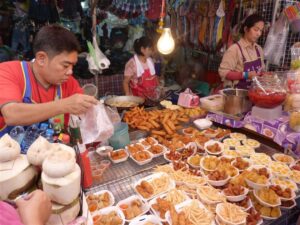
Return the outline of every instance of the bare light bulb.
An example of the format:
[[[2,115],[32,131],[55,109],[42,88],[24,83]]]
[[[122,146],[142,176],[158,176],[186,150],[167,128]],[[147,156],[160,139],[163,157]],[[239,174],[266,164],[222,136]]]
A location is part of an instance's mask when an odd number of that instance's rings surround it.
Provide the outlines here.
[[[167,55],[171,53],[174,49],[175,47],[175,43],[171,33],[171,29],[169,28],[164,28],[162,34],[159,39],[157,43],[157,47],[159,52],[165,55]]]

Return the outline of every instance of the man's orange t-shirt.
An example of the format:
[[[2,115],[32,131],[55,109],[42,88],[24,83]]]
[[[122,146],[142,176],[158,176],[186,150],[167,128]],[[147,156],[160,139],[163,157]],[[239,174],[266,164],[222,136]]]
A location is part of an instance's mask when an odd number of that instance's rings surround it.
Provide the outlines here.
[[[2,106],[10,102],[23,102],[23,92],[25,87],[25,83],[21,65],[21,61],[10,61],[8,62],[0,63],[0,111]],[[41,85],[37,82],[29,65],[27,66],[30,78],[31,88],[31,92],[32,100],[37,103],[44,103],[49,102],[54,100],[56,95],[57,86],[53,85],[46,89]],[[65,98],[77,93],[83,93],[83,91],[72,75],[65,83],[61,84],[62,98]],[[3,117],[0,112],[0,129],[5,125]]]

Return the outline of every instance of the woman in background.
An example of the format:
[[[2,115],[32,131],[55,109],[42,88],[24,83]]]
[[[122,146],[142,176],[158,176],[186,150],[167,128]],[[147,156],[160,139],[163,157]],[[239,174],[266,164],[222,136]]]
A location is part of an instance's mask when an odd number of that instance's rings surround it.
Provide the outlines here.
[[[260,75],[261,71],[264,70],[263,51],[261,47],[256,43],[262,34],[264,27],[264,22],[263,18],[256,14],[253,14],[246,18],[246,19],[241,27],[240,33],[242,34],[242,38],[235,44],[232,45],[225,53],[219,68],[219,73],[223,82],[223,87],[234,87],[238,88],[247,89],[250,87],[251,81],[255,76]]]
[[[153,44],[150,38],[144,36],[140,38],[135,40],[134,44],[134,48],[135,54],[126,64],[124,74],[123,88],[126,95],[130,95],[139,96],[145,98],[151,98],[155,96],[156,88],[159,83],[155,71],[154,64],[151,58],[153,51]]]

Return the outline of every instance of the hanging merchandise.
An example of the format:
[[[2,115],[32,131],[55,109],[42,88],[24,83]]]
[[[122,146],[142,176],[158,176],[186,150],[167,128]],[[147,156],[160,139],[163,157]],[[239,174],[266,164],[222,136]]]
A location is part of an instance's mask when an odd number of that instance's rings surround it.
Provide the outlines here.
[[[289,24],[287,19],[283,12],[279,18],[271,28],[268,35],[264,48],[264,53],[265,59],[269,61],[271,64],[280,66],[280,60],[285,53],[285,48],[289,31]]]
[[[291,25],[291,28],[294,33],[300,32],[300,3],[297,3],[293,5],[288,7],[284,10],[285,14],[287,17]]]
[[[97,75],[98,73],[102,73],[102,70],[108,68],[110,64],[110,62],[107,58],[101,51],[98,46],[96,38],[96,36],[94,36],[93,39],[93,45],[92,43],[88,41],[88,45],[89,53],[87,57],[87,60],[89,64],[89,70],[92,74]]]
[[[224,44],[227,44],[228,38],[230,31],[231,21],[232,21],[235,9],[235,0],[229,0],[229,2],[226,6],[227,12],[225,16],[224,27],[222,35],[222,40]]]
[[[128,31],[128,39],[124,48],[123,47],[123,51],[133,52],[133,44],[135,40],[143,36],[144,34],[144,30],[143,26],[129,26]]]
[[[200,7],[201,22],[200,31],[198,36],[199,40],[199,44],[203,47],[201,48],[207,49],[207,47],[205,47],[205,38],[207,30],[208,22],[208,17],[207,15],[209,6],[209,2],[207,1],[202,1]]]
[[[159,18],[160,17],[160,13],[162,6],[162,1],[160,0],[149,0],[149,8],[145,15],[148,19],[155,20]]]
[[[148,0],[113,0],[112,2],[112,6],[113,6],[115,10],[114,10],[116,14],[122,18],[129,18],[136,17],[142,13],[145,13],[149,8],[149,4]]]
[[[210,2],[208,14],[208,19],[209,17],[208,23],[209,23],[208,27],[209,31],[208,30],[208,35],[206,35],[206,44],[208,47],[210,52],[212,49],[212,44],[214,37],[214,29],[216,14],[217,8],[218,10],[220,0],[213,0],[211,1]]]
[[[214,28],[212,47],[213,50],[216,50],[217,45],[220,45],[219,42],[222,41],[222,35],[224,23],[225,17],[225,10],[224,12],[225,5],[225,1],[223,0],[221,0],[219,6],[218,11],[217,9],[215,21]]]
[[[196,22],[198,18],[199,13],[198,12],[198,3],[197,5],[195,1],[190,1],[189,6],[188,14],[187,14],[186,18],[188,21],[190,28],[188,33],[188,37],[187,40],[189,44],[193,46],[197,44],[198,42],[197,43],[193,42],[195,41],[195,34],[197,29],[196,28],[197,22]]]

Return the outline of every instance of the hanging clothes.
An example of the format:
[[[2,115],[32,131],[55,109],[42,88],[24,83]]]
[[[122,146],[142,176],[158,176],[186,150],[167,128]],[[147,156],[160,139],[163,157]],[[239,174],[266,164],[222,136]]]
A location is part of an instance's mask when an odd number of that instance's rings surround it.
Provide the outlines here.
[[[160,16],[161,9],[162,5],[162,1],[160,0],[149,0],[149,8],[145,15],[148,19],[153,20],[155,20],[159,18]]]
[[[28,15],[30,19],[31,19],[38,23],[45,23],[49,22],[50,23],[54,23],[58,21],[59,19],[59,17],[57,9],[55,2],[55,0],[30,0]]]

